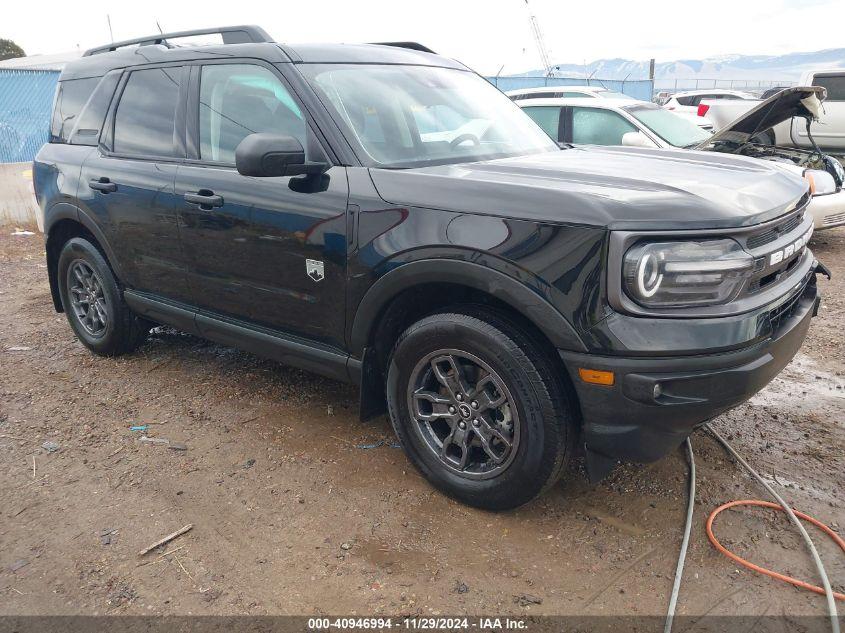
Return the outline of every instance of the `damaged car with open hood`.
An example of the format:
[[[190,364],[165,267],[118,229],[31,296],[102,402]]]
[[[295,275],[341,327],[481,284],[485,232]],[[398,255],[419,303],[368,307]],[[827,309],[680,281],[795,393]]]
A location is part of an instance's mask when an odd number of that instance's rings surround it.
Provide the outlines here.
[[[838,159],[823,152],[813,138],[812,131],[813,123],[818,120],[826,94],[825,87],[789,87],[764,100],[728,123],[697,148],[701,149],[746,156],[774,162],[809,180],[812,199],[807,211],[813,216],[815,229],[825,229],[845,225],[845,192],[843,188],[845,170]],[[788,132],[796,118],[802,119],[812,150],[787,145],[782,132]],[[735,114],[734,106],[715,101],[702,103],[708,117],[718,120]]]
[[[594,100],[586,104],[581,99],[559,98],[538,99],[517,102],[553,139],[565,144],[691,149],[739,155],[770,161],[808,181],[812,197],[808,210],[813,219],[815,230],[831,228],[845,224],[845,196],[842,165],[836,158],[827,155],[816,145],[810,127],[818,118],[826,90],[820,87],[799,87],[786,89],[764,101],[730,100],[703,101],[698,109],[717,123],[718,132],[714,135],[688,120],[653,103],[633,100],[625,101]],[[786,145],[793,121],[804,123],[813,149],[804,149]]]

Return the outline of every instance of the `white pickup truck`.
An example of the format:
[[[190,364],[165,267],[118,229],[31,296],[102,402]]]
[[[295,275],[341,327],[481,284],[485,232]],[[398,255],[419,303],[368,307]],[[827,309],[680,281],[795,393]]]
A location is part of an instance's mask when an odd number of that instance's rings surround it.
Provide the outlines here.
[[[826,89],[827,96],[818,115],[818,120],[812,124],[811,133],[818,146],[835,154],[845,153],[845,69],[808,71],[802,76],[799,86],[819,86]],[[762,103],[760,100],[704,100],[699,103],[697,115],[707,117],[713,124],[713,128],[717,131],[727,126],[744,114]],[[812,148],[813,144],[807,133],[806,120],[802,117],[795,117],[779,124],[761,136],[758,140],[772,145]]]

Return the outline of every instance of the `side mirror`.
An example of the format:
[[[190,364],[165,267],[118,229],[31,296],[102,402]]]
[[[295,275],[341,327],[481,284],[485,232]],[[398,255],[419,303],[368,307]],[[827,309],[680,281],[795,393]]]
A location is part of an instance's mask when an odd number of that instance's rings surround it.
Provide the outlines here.
[[[239,143],[235,151],[235,161],[236,169],[241,175],[259,177],[275,177],[325,173],[329,166],[324,163],[308,163],[305,159],[305,152],[300,142],[295,137],[268,133],[255,133],[247,136]]]
[[[622,145],[630,147],[644,147],[653,148],[658,146],[653,141],[640,131],[629,132],[622,135]]]

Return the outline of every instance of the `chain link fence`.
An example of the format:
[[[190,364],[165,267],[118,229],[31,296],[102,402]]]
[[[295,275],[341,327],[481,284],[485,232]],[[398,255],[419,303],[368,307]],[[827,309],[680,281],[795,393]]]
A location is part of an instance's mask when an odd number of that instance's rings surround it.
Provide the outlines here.
[[[0,69],[0,163],[30,162],[44,143],[48,140],[52,104],[59,73],[58,71]]]

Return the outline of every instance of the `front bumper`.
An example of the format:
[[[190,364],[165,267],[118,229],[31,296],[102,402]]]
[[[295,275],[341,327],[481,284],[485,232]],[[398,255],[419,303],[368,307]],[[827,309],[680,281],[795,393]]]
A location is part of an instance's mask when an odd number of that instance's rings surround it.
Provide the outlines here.
[[[806,210],[812,215],[814,224],[814,230],[819,230],[833,228],[839,226],[845,225],[845,188],[836,193],[812,197]]]
[[[813,270],[801,287],[787,300],[766,314],[770,335],[742,349],[727,352],[667,357],[629,358],[559,351],[578,393],[583,421],[583,438],[588,451],[588,469],[593,480],[602,476],[594,476],[595,464],[591,466],[590,459],[612,463],[617,459],[640,462],[655,461],[678,447],[695,427],[748,399],[765,386],[790,362],[804,341],[812,318],[817,313],[820,300]],[[578,375],[578,368],[613,371],[616,379],[611,387],[582,382]]]

